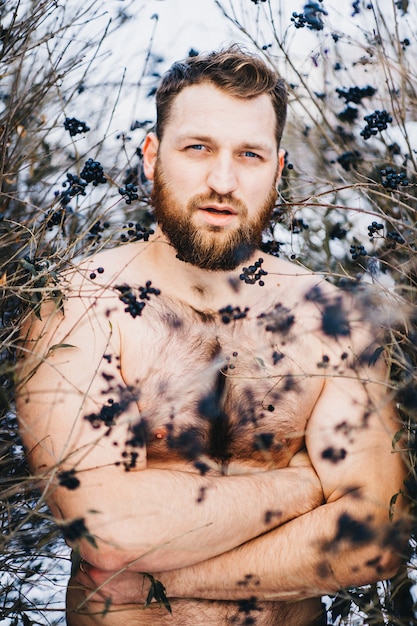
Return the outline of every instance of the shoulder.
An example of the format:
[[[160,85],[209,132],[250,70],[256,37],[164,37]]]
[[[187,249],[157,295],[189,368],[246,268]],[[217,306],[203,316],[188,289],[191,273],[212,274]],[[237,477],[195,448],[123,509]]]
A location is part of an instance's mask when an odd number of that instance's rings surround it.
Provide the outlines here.
[[[267,273],[268,278],[265,279],[265,286],[268,291],[276,292],[277,286],[286,292],[287,297],[301,300],[308,296],[309,292],[315,288],[316,292],[319,288],[323,293],[329,294],[338,291],[336,287],[329,283],[324,272],[315,272],[300,264],[266,254],[262,254],[262,267]]]
[[[334,285],[329,282],[325,274],[312,271],[302,265],[268,255],[262,255],[262,267],[267,274],[264,280],[265,300],[279,304],[294,312],[299,320],[305,322],[310,318],[318,318],[323,307],[344,298],[343,292]]]
[[[28,308],[21,323],[21,340],[26,341],[35,341],[40,344],[58,342],[56,338],[93,330],[94,334],[104,329],[106,333],[111,319],[115,322],[117,318],[116,313],[124,307],[119,298],[120,294],[117,287],[126,284],[135,275],[134,260],[140,249],[133,243],[94,253],[86,259],[75,262],[71,267],[60,273],[49,290],[45,290],[42,302],[34,308]]]
[[[286,307],[293,315],[296,322],[307,331],[314,334],[316,339],[329,345],[333,343],[338,350],[343,345],[349,350],[357,353],[368,351],[368,346],[375,345],[380,338],[380,328],[376,326],[378,304],[361,291],[343,289],[331,283],[325,273],[314,272],[298,264],[264,254],[262,266],[268,274],[265,278],[266,300]]]
[[[140,263],[138,260],[144,250],[144,246],[139,243],[131,243],[100,251],[79,262],[75,262],[70,269],[66,270],[62,275],[63,284],[71,291],[82,296],[89,292],[89,288],[96,286],[103,288],[110,288],[137,275],[137,268]]]

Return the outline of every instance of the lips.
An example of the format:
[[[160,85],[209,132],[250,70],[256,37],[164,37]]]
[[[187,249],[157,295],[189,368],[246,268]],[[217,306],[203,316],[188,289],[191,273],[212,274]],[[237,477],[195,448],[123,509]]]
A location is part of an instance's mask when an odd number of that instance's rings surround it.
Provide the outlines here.
[[[229,206],[215,206],[210,205],[206,206],[199,207],[199,212],[202,216],[206,223],[217,226],[222,226],[226,225],[232,221],[237,215],[233,208]]]

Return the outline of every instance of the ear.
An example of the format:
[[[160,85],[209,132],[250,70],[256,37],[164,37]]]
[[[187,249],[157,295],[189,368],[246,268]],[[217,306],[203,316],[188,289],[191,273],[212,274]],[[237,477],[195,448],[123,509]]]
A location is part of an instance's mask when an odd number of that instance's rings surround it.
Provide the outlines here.
[[[155,133],[149,133],[146,137],[142,148],[143,156],[143,167],[144,173],[148,180],[153,180],[155,167],[158,153],[159,141]]]
[[[286,152],[285,150],[281,148],[278,153],[278,167],[276,183],[277,185],[281,177],[285,162],[285,158]]]

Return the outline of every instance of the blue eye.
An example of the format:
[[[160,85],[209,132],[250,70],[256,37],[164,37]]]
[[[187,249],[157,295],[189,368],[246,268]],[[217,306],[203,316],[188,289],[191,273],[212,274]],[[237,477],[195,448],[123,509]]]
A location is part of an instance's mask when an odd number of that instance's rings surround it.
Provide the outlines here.
[[[252,158],[259,158],[259,155],[251,151],[245,151],[243,154],[244,156]]]

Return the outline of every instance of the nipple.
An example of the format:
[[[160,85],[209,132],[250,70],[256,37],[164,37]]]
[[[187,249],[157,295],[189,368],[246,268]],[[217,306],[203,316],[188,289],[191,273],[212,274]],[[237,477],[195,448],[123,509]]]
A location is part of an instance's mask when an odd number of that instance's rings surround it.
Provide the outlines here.
[[[163,426],[156,429],[155,428],[154,434],[154,438],[158,440],[161,440],[166,438],[167,436],[167,431],[166,427]]]

